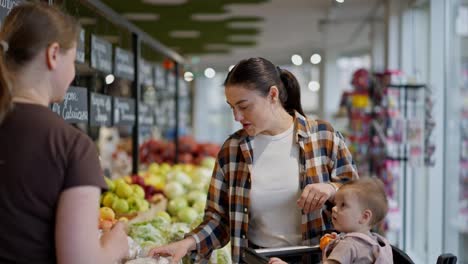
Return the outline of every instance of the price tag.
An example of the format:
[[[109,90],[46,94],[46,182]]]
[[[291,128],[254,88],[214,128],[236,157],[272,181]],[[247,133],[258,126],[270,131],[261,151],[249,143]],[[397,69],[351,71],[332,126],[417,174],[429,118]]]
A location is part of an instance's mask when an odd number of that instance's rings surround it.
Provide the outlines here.
[[[53,111],[62,117],[66,122],[71,123],[87,123],[88,119],[88,106],[87,89],[82,87],[75,87],[71,86],[65,95],[63,102],[59,103],[53,103],[51,107]]]
[[[134,99],[118,97],[114,97],[113,100],[113,123],[114,125],[118,125],[129,126],[134,125],[135,121],[135,104]]]
[[[83,63],[85,63],[85,33],[84,29],[81,29],[79,34],[79,38],[77,44],[76,58],[76,62]]]
[[[111,43],[107,42],[107,41],[93,35],[91,37],[91,67],[92,67],[105,73],[112,73],[112,47]]]
[[[90,104],[90,124],[94,126],[111,126],[112,122],[112,98],[113,97],[95,93],[91,93]]]
[[[139,124],[142,126],[153,126],[154,124],[154,116],[150,106],[146,104],[142,103],[140,103],[139,108]]]
[[[25,1],[22,0],[4,0],[0,1],[0,28],[3,21],[12,9],[16,6]]]
[[[130,52],[123,49],[117,47],[115,50],[114,70],[114,74],[119,77],[129,80],[133,81],[134,79],[134,71],[135,73],[134,64],[134,55]]]

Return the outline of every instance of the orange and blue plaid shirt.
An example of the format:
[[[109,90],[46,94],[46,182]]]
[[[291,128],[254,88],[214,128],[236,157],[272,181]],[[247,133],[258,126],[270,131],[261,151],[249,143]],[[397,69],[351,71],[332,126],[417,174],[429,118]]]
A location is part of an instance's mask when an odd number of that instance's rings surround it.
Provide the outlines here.
[[[239,263],[241,259],[242,249],[248,247],[249,206],[250,202],[251,174],[253,163],[253,137],[248,136],[244,130],[239,130],[228,138],[223,145],[219,153],[210,185],[203,223],[188,235],[196,239],[197,249],[196,262],[205,262],[209,257],[214,249],[219,249],[231,241],[232,257],[233,263]],[[330,124],[324,121],[308,119],[296,112],[294,119],[295,142],[299,145],[300,175],[300,185],[302,190],[306,185],[314,183],[333,182],[338,185],[358,178],[357,170],[354,164],[350,153],[340,133],[334,130]],[[331,228],[331,216],[330,207],[325,206],[321,209],[302,216],[302,229],[303,245],[317,245],[321,231]],[[271,164],[272,170],[281,164]]]

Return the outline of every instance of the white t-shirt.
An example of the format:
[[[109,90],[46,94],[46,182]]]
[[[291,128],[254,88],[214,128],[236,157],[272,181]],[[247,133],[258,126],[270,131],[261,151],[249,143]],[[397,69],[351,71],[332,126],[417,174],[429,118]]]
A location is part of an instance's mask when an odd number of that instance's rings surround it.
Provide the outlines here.
[[[299,174],[299,148],[294,142],[294,124],[288,130],[280,134],[274,136],[262,135],[255,135],[253,153],[253,169],[251,173],[250,208],[249,226],[248,237],[251,242],[262,247],[277,247],[301,245],[302,238],[301,225],[301,220],[302,214],[296,202],[301,193]]]

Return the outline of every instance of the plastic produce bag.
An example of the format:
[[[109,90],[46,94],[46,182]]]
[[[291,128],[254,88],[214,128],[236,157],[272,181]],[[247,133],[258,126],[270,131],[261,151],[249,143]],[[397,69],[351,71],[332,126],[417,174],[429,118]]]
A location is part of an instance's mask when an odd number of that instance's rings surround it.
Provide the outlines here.
[[[132,260],[125,262],[125,264],[170,264],[171,262],[171,258],[162,257],[154,258],[147,257],[145,258],[140,258]]]

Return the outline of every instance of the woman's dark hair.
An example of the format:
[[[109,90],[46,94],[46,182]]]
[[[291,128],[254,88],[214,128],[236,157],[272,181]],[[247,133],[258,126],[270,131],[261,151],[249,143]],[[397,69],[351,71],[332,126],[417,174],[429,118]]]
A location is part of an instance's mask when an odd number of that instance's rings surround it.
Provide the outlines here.
[[[12,77],[26,65],[30,62],[43,50],[47,48],[51,44],[55,42],[59,44],[62,51],[65,52],[74,46],[77,40],[80,29],[79,23],[73,17],[62,12],[56,7],[41,3],[25,3],[14,7],[4,21],[0,33],[0,40],[2,45],[0,47],[0,123],[2,122],[12,107]]]
[[[229,72],[223,86],[240,85],[248,89],[257,91],[261,95],[265,97],[268,95],[271,86],[276,86],[279,90],[279,99],[286,111],[293,115],[295,110],[302,115],[305,116],[305,115],[302,109],[300,95],[300,87],[298,81],[292,73],[284,69],[281,69],[266,59],[259,57],[246,59],[241,61]]]

